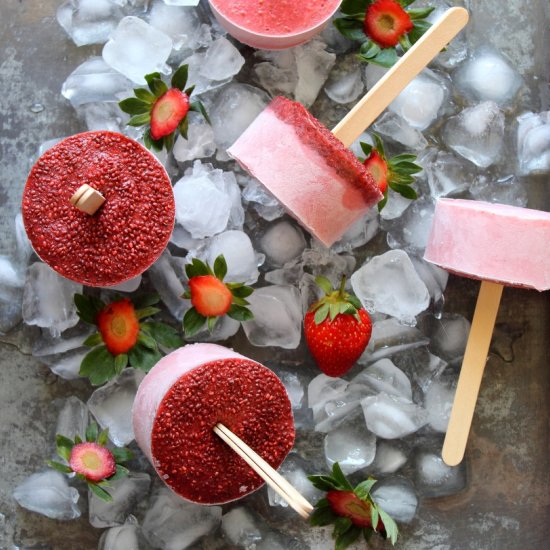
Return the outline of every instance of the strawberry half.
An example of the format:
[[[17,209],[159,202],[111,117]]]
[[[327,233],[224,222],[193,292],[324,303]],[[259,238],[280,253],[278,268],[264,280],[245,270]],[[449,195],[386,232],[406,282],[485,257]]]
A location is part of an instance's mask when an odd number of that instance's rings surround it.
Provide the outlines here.
[[[110,353],[114,355],[123,354],[127,352],[136,344],[140,328],[133,304],[129,299],[125,298],[109,304],[97,314],[97,323],[102,339]]]
[[[215,259],[213,269],[206,263],[194,258],[191,263],[186,265],[185,269],[189,282],[189,290],[184,293],[183,297],[191,300],[192,307],[186,313],[183,320],[184,333],[186,337],[192,336],[201,330],[206,322],[209,331],[212,331],[218,319],[226,314],[233,319],[240,321],[245,321],[253,318],[253,313],[246,307],[250,303],[244,299],[254,292],[252,288],[241,283],[231,282],[226,284],[223,280],[227,272],[227,266],[224,256],[220,255]]]
[[[370,492],[372,488],[376,483],[376,479],[370,478],[353,487],[343,473],[337,461],[333,466],[331,474],[309,476],[309,479],[316,488],[327,493],[326,497],[318,501],[310,518],[310,523],[315,526],[324,526],[334,523],[334,530],[332,536],[335,540],[335,545],[338,550],[343,550],[363,534],[364,538],[368,541],[374,532],[389,540],[393,545],[397,541],[398,529],[394,521],[373,499]]]
[[[378,152],[377,150],[373,149],[369,157],[364,160],[364,165],[372,176],[382,193],[386,192],[388,185],[387,179],[388,173],[388,167],[386,162]]]
[[[186,93],[174,88],[169,90],[156,101],[151,111],[150,132],[153,140],[158,140],[170,134],[176,130],[181,122],[186,116],[189,110],[189,98]]]
[[[111,477],[116,472],[116,464],[115,459],[111,451],[95,442],[83,442],[73,446],[69,460],[69,466],[75,473],[83,475],[87,480],[94,481],[99,481]]]
[[[318,366],[326,375],[335,377],[342,376],[351,368],[366,348],[372,332],[372,324],[370,318],[357,298],[344,291],[346,279],[344,275],[339,290],[334,290],[329,280],[323,277],[317,277],[316,282],[325,291],[326,295],[311,306],[304,319],[304,328],[307,345]]]
[[[399,43],[399,39],[413,29],[414,24],[409,15],[398,2],[391,0],[377,0],[368,7],[366,13],[364,24],[364,33],[382,48],[394,47]]]

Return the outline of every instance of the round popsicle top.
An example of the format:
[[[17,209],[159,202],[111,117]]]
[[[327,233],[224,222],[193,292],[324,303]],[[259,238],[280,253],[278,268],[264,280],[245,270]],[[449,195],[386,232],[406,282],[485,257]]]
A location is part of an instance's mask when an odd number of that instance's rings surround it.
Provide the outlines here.
[[[154,156],[137,142],[119,133],[100,131],[82,133],[67,138],[44,153],[31,170],[24,191],[22,205],[24,225],[33,247],[42,260],[64,277],[89,286],[108,286],[117,284],[134,277],[146,270],[160,255],[166,246],[172,232],[175,218],[175,204],[170,180],[164,168]],[[96,213],[87,212],[85,207],[91,203],[91,197],[99,198]],[[88,189],[82,200],[80,195],[84,189]],[[105,199],[102,205],[98,193]]]
[[[550,289],[550,256],[547,251],[550,240],[550,213],[542,211],[513,206],[477,201],[457,199],[439,199],[436,204],[434,219],[425,253],[424,259],[458,275],[495,282],[510,286],[533,288],[542,291]]]
[[[293,446],[295,434],[291,405],[284,386],[274,373],[262,365],[231,350],[215,344],[191,344],[183,347],[162,358],[145,377],[138,390],[133,407],[133,422],[136,441],[155,467],[159,475],[172,490],[187,500],[204,504],[221,504],[244,496],[260,487],[264,481],[212,431],[219,421],[243,440],[273,467],[277,469]]]

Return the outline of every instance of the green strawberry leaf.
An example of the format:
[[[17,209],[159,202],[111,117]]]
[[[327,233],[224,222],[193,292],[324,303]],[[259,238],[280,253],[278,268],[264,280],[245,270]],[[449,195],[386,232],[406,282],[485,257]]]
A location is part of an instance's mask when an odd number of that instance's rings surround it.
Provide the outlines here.
[[[361,44],[359,51],[359,56],[364,58],[368,60],[375,58],[381,52],[381,48],[376,43],[369,39]]]
[[[415,44],[431,26],[430,22],[423,20],[415,20],[413,29],[408,33],[408,37],[411,43],[411,44]]]
[[[149,123],[150,121],[150,116],[149,112],[144,114],[139,114],[132,116],[128,122],[127,123],[128,126],[137,127],[139,127]]]
[[[352,15],[361,14],[364,16],[368,5],[373,1],[371,0],[343,0],[340,6],[340,11],[347,15]]]
[[[364,142],[360,142],[360,146],[362,150],[366,157],[368,157],[371,155],[373,148],[373,146],[369,144]]]
[[[187,83],[188,77],[188,65],[184,64],[177,69],[173,75],[171,81],[172,88],[176,88],[183,92]]]
[[[142,343],[138,342],[129,352],[129,362],[132,367],[148,372],[161,358],[162,356],[158,349],[152,349],[143,345]]]
[[[85,437],[87,442],[95,442],[98,437],[98,426],[94,421],[87,426]]]
[[[60,472],[64,474],[68,474],[73,472],[73,470],[68,466],[52,460],[47,460],[46,462],[48,466],[49,466],[55,470]]]
[[[103,342],[102,337],[100,333],[94,333],[86,338],[83,343],[84,346],[95,347],[95,346],[100,344]]]
[[[199,332],[207,321],[207,318],[199,313],[194,307],[193,307],[188,310],[184,316],[183,323],[183,328],[185,337],[187,338],[192,336]]]
[[[227,314],[230,317],[238,321],[242,322],[250,320],[254,318],[252,311],[245,307],[236,304],[232,304]]]
[[[395,191],[402,195],[405,198],[413,200],[417,198],[417,193],[414,189],[407,185],[389,183],[390,187]]]
[[[227,283],[228,288],[231,290],[234,297],[243,298],[243,299],[249,296],[253,293],[254,289],[241,283],[238,283],[237,286],[230,286],[235,283]]]
[[[151,109],[151,104],[143,100],[136,97],[130,97],[119,102],[119,106],[123,112],[133,115],[149,114]]]
[[[387,203],[388,197],[388,193],[387,188],[383,195],[383,199],[378,202],[377,204],[377,208],[379,212],[384,208]]]
[[[359,58],[363,60],[380,66],[389,68],[393,66],[397,62],[398,58],[396,50],[393,48],[382,48],[375,56],[364,59],[362,55],[359,55]]]
[[[326,492],[332,490],[339,489],[339,485],[331,476],[323,475],[312,475],[307,477],[315,488]]]
[[[104,446],[106,446],[108,439],[109,429],[105,427],[99,434],[96,441],[99,445]]]
[[[333,23],[337,30],[345,37],[351,40],[356,41],[363,41],[367,39],[363,29],[363,23],[355,19],[348,17],[334,19]]]
[[[371,516],[371,522],[374,530],[378,530],[377,529],[379,518],[378,506],[376,505],[372,505],[372,503],[370,508]]]
[[[119,375],[125,369],[128,364],[128,355],[126,354],[117,354],[119,355],[115,356],[115,360],[114,365],[116,374]]]
[[[143,318],[152,316],[161,311],[161,309],[153,306],[149,306],[142,309],[137,310],[136,309],[135,314],[138,320]]]
[[[320,275],[315,278],[315,282],[327,295],[331,293],[333,290],[333,286],[330,280],[327,278],[323,276]]]
[[[361,527],[353,526],[347,530],[336,538],[335,543],[335,550],[344,550],[354,542],[355,542],[362,532]]]
[[[335,480],[341,490],[348,491],[353,491],[353,487],[347,479],[342,470],[338,462],[335,462],[332,468],[332,476]]]
[[[77,308],[77,313],[80,319],[90,324],[96,324],[96,318],[98,313],[105,307],[105,303],[99,299],[83,295],[78,293],[74,295],[74,302]]]
[[[369,479],[360,483],[355,487],[354,492],[358,498],[365,501],[369,501],[370,496],[370,492],[373,486],[377,481],[373,479]]]
[[[351,528],[353,524],[351,519],[347,517],[338,517],[334,522],[335,526],[332,535],[333,538],[338,538]]]
[[[168,88],[165,82],[161,79],[159,74],[159,77],[152,78],[148,83],[151,91],[155,96],[157,98],[159,98],[167,92]]]
[[[223,254],[219,254],[216,258],[214,262],[213,269],[215,276],[222,282],[227,273],[227,264]]]
[[[92,385],[100,385],[106,382],[115,376],[115,361],[114,357],[103,344],[91,350],[84,358],[81,364],[79,373],[81,376],[88,377]]]
[[[137,88],[133,90],[135,94],[136,97],[141,100],[150,104],[154,103],[157,99],[151,92],[144,88]]]
[[[203,104],[199,101],[195,101],[190,104],[190,111],[198,112],[198,113],[202,115],[205,120],[208,124],[211,124],[211,121],[207,112]]]
[[[158,344],[164,348],[173,349],[180,347],[182,345],[182,341],[176,330],[172,327],[163,323],[150,321],[142,324],[141,329],[154,339]]]
[[[315,324],[321,324],[327,317],[329,313],[330,309],[330,305],[327,303],[323,303],[316,311],[314,316],[314,320]]]
[[[101,488],[98,484],[94,483],[88,483],[88,486],[90,489],[97,497],[106,502],[111,502],[113,499],[111,495],[105,490]]]
[[[154,294],[147,294],[140,297],[136,299],[133,299],[133,303],[136,310],[142,309],[148,307],[155,305],[160,302],[160,298],[158,294],[152,293]]]
[[[341,311],[340,310],[340,305],[342,304],[335,303],[331,303],[329,306],[330,321],[332,322],[337,316]]]
[[[190,279],[195,276],[212,275],[214,274],[207,264],[196,258],[193,258],[191,264],[186,264],[185,269],[186,274],[189,280]]]
[[[187,116],[180,122],[178,126],[178,130],[181,136],[186,140],[188,140],[188,136],[189,120]]]
[[[74,445],[74,442],[68,438],[60,434],[56,434],[56,448],[57,454],[68,462],[72,449]]]
[[[210,333],[213,331],[216,324],[219,318],[218,316],[209,316],[211,317],[207,317],[207,328]]]
[[[191,96],[196,86],[194,85],[193,85],[185,89],[184,93],[189,97]]]
[[[112,482],[127,476],[129,474],[129,470],[125,467],[119,464],[116,465],[116,470],[114,474],[108,478],[108,482]]]
[[[414,21],[420,19],[424,19],[426,18],[434,11],[435,7],[428,7],[426,8],[416,8],[407,10],[407,12],[410,18]]]
[[[165,136],[164,135],[163,141],[164,139],[164,146],[168,152],[172,150],[173,147],[175,142],[176,133],[174,132],[173,132],[169,134]]]
[[[117,464],[126,462],[132,460],[134,457],[133,453],[129,449],[125,448],[116,447],[111,450]]]
[[[323,507],[321,508],[315,508],[310,516],[309,521],[312,526],[325,526],[331,524],[336,521],[338,517],[333,511],[330,507]]]
[[[386,538],[390,540],[393,546],[396,543],[398,535],[398,528],[393,518],[382,509],[378,506],[378,511],[386,532]]]
[[[248,306],[249,304],[250,303],[246,300],[237,296],[233,295],[232,302],[232,303],[237,305],[240,306]]]

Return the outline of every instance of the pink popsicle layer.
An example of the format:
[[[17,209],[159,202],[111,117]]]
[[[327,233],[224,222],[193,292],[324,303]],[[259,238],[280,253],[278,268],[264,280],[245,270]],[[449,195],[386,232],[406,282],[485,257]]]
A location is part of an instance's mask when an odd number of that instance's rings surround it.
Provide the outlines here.
[[[277,96],[228,150],[229,155],[236,159],[242,167],[259,180],[271,194],[277,198],[291,215],[324,244],[329,247],[340,238],[350,226],[382,198],[382,194],[366,169],[344,145],[300,104]]]
[[[424,257],[428,261],[456,274],[477,279],[495,282],[505,285],[532,288],[542,291],[550,289],[550,213],[542,211],[512,206],[476,201],[453,199],[439,199],[436,204],[434,219]]]

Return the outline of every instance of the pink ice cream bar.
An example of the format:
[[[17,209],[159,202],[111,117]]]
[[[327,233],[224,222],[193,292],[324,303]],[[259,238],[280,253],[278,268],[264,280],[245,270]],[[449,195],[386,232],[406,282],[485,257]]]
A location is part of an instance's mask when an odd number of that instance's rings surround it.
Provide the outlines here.
[[[349,150],[326,128],[320,123],[300,104],[277,96],[228,150],[229,155],[236,159],[242,167],[259,180],[305,228],[328,247],[341,237],[349,227],[383,197],[373,178]]]
[[[550,289],[550,256],[548,249],[550,242],[550,213],[541,211],[493,203],[453,199],[441,199],[437,202],[431,233],[424,257],[428,261],[456,274],[506,285],[532,288],[542,291]]]
[[[133,406],[133,425],[137,443],[153,465],[161,478],[177,494],[188,500],[203,504],[221,504],[244,496],[260,487],[264,481],[212,431],[219,421],[243,440],[274,468],[278,468],[293,446],[295,433],[290,401],[283,385],[274,373],[260,364],[222,346],[202,343],[184,346],[161,359],[146,376],[139,387]]]

